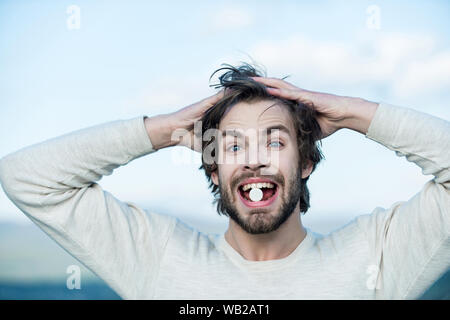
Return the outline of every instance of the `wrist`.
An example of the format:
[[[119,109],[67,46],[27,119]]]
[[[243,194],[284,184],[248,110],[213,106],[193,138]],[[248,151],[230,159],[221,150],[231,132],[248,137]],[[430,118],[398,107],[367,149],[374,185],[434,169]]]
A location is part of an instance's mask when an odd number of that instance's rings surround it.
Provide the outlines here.
[[[347,110],[347,114],[343,122],[341,127],[353,130],[361,133],[366,135],[369,127],[378,107],[379,103],[374,102],[370,101],[360,98],[349,98]]]
[[[144,122],[146,130],[153,147],[153,149],[157,150],[175,145],[176,145],[177,141],[173,141],[172,138],[173,127],[170,115],[168,114],[162,114],[151,117],[146,116]]]

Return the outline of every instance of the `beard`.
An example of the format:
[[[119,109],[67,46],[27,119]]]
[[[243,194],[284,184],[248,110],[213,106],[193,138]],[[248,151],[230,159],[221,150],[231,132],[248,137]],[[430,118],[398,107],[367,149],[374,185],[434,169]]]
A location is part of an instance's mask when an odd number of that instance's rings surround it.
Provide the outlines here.
[[[234,193],[229,192],[222,187],[224,184],[220,182],[220,175],[219,178],[219,187],[222,204],[222,207],[227,215],[241,227],[242,229],[251,234],[260,234],[272,232],[280,227],[293,213],[301,198],[301,171],[297,170],[292,179],[290,179],[289,184],[290,188],[286,191],[286,184],[284,178],[280,173],[272,177],[274,181],[278,183],[278,188],[283,187],[283,193],[279,192],[278,195],[280,197],[281,201],[279,212],[274,215],[270,214],[268,210],[263,208],[252,209],[248,217],[245,217],[239,213],[236,207],[233,203],[231,199],[234,198]],[[235,181],[231,186],[238,185]],[[231,190],[237,190],[233,186]],[[242,182],[242,176],[240,180]]]

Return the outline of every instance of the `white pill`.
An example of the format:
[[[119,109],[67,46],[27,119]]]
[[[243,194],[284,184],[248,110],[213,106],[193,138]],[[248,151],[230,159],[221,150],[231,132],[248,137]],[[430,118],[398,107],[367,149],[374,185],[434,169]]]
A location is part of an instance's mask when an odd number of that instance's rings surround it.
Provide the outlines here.
[[[257,188],[252,188],[249,194],[250,199],[254,202],[259,201],[263,198],[263,193],[261,189]]]

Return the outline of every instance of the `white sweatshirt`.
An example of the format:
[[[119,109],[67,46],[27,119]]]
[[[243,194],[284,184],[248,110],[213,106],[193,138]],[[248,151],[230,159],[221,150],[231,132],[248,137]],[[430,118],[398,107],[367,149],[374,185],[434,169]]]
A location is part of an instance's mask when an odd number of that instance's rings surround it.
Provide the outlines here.
[[[450,268],[450,122],[407,108],[381,102],[365,137],[381,144],[422,168],[423,174],[435,176],[410,200],[395,203],[389,208],[376,207],[372,213],[360,216],[341,228],[325,236],[307,230],[307,236],[289,256],[281,259],[265,261],[248,261],[228,244],[223,235],[201,233],[173,217],[151,212],[132,203],[119,200],[95,182],[112,173],[114,169],[155,151],[144,126],[144,116],[106,123],[77,131],[24,148],[0,159],[0,180],[7,196],[19,209],[60,245],[100,277],[124,299],[416,299]]]

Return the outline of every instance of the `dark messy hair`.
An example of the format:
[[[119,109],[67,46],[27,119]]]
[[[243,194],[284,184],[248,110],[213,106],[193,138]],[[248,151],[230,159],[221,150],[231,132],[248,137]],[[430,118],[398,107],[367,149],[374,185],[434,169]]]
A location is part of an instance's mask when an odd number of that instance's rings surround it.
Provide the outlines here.
[[[321,130],[316,118],[316,112],[313,107],[312,103],[307,101],[301,102],[286,99],[274,96],[268,93],[264,84],[257,82],[250,78],[256,76],[266,77],[266,73],[247,63],[243,63],[242,65],[237,67],[227,64],[221,64],[226,67],[218,68],[211,76],[210,79],[218,72],[222,70],[227,71],[219,77],[219,83],[209,86],[219,89],[224,89],[224,97],[212,107],[206,111],[201,120],[203,133],[212,128],[217,129],[227,109],[241,102],[252,103],[264,100],[271,100],[285,105],[290,112],[297,135],[297,140],[299,156],[299,162],[298,166],[299,170],[306,168],[309,162],[313,167],[311,174],[315,169],[317,165],[324,157],[317,142],[321,137]],[[213,136],[209,141],[202,141],[202,165],[198,168],[204,170],[214,197],[213,203],[217,203],[217,213],[228,216],[221,199],[219,187],[212,182],[211,173],[219,169],[216,161],[207,163],[204,158],[204,152],[206,147],[212,143],[216,144],[212,150],[218,150],[217,140],[216,142]],[[302,190],[300,200],[300,212],[306,213],[310,205],[310,194],[306,184],[310,176],[302,179],[300,174],[300,185]],[[212,151],[212,156],[215,157],[214,151]]]

